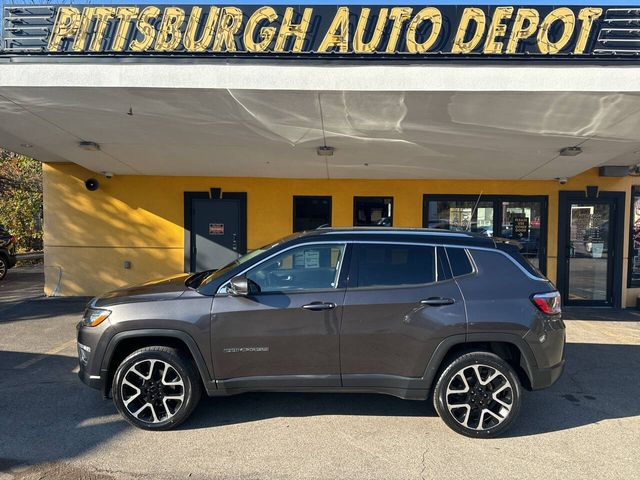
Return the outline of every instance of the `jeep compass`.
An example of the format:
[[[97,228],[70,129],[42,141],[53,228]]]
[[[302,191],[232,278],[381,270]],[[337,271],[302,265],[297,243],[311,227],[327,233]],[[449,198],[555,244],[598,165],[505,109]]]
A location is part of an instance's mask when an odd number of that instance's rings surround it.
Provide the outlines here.
[[[554,286],[519,254],[517,245],[501,240],[467,233],[423,229],[351,228],[323,229],[296,234],[245,255],[222,268],[113,291],[91,300],[78,327],[79,377],[91,387],[101,389],[105,398],[112,397],[118,410],[132,425],[149,430],[167,430],[187,419],[205,391],[208,396],[230,395],[253,391],[340,392],[375,392],[412,400],[432,400],[439,416],[454,431],[472,437],[498,436],[513,424],[520,410],[523,390],[537,390],[554,384],[564,367],[565,328],[561,318],[560,297]]]

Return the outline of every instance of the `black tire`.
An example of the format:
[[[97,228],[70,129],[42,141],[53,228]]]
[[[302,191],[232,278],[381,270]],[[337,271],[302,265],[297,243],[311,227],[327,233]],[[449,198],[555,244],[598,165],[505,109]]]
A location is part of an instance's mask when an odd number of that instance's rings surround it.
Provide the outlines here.
[[[8,264],[7,260],[4,256],[0,254],[0,281],[1,281],[6,277],[8,270]]]
[[[118,367],[113,378],[112,389],[114,402],[118,410],[129,423],[137,427],[148,430],[168,430],[184,422],[194,410],[200,400],[202,389],[199,375],[190,356],[177,349],[163,346],[151,346],[137,350],[124,359]],[[148,375],[149,379],[143,379]],[[181,395],[183,400],[178,399]]]
[[[502,358],[492,353],[481,351],[465,353],[447,364],[441,372],[435,387],[433,395],[434,406],[441,419],[453,430],[468,437],[477,438],[491,438],[501,434],[511,427],[520,412],[521,402],[521,387],[519,379],[513,368]],[[495,375],[495,379],[483,384]]]

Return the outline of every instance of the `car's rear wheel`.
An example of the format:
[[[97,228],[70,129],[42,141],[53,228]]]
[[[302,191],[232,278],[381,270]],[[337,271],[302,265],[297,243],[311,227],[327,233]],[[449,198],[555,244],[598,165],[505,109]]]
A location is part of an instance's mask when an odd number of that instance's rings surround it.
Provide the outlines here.
[[[137,350],[123,360],[116,370],[113,381],[112,390],[115,405],[128,422],[140,428],[151,430],[167,430],[178,425],[188,418],[196,406],[201,396],[200,379],[191,358],[175,348],[159,346],[153,346]]]
[[[3,255],[0,255],[0,281],[1,281],[6,277],[8,269],[8,265],[7,261]]]
[[[446,366],[439,377],[434,392],[434,403],[437,413],[447,425],[455,431],[469,437],[480,438],[494,437],[504,432],[512,425],[519,413],[521,401],[521,386],[517,375],[513,368],[502,358],[492,353],[479,351],[465,354],[457,358]]]

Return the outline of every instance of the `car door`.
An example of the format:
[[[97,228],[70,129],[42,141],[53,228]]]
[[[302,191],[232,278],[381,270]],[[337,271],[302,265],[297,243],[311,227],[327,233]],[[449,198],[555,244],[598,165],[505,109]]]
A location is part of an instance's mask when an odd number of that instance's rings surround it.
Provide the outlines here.
[[[341,366],[343,385],[347,387],[360,386],[366,387],[380,386],[409,388],[419,382],[436,347],[444,337],[454,334],[465,334],[466,324],[464,303],[459,289],[450,276],[443,252],[433,246],[414,244],[386,243],[358,243],[352,253],[348,288],[345,297],[341,330]]]
[[[339,328],[345,291],[346,279],[341,279],[347,251],[345,243],[313,243],[296,246],[274,255],[245,272],[247,278],[259,286],[261,292],[246,296],[232,296],[222,291],[214,298],[212,310],[212,345],[215,376],[227,388],[340,386],[339,341]]]

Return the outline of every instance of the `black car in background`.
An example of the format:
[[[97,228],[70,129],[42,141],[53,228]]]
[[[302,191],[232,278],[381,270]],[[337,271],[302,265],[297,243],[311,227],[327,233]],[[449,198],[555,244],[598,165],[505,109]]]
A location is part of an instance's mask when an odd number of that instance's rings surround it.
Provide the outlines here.
[[[0,225],[0,281],[4,279],[7,273],[8,269],[13,267],[16,263],[15,251],[16,245],[16,238],[7,231],[4,226]]]

